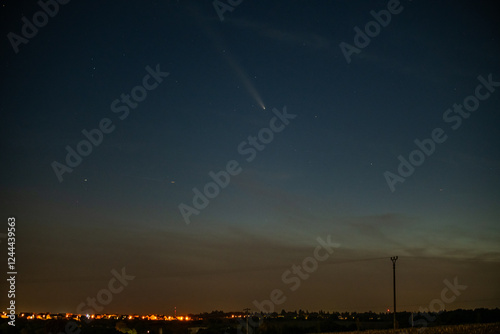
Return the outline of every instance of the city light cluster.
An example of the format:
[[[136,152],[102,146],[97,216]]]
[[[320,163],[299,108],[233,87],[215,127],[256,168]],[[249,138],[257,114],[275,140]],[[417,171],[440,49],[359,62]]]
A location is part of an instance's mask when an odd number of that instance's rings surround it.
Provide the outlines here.
[[[176,316],[154,314],[142,315],[133,314],[133,315],[104,314],[84,314],[62,313],[37,313],[25,312],[17,315],[18,318],[30,320],[42,320],[61,319],[76,320],[78,321],[85,320],[85,318],[95,320],[101,319],[124,320],[149,320],[172,321],[176,320],[181,321],[202,320],[202,318],[184,315]],[[1,312],[0,318],[8,318],[8,314],[5,312]]]

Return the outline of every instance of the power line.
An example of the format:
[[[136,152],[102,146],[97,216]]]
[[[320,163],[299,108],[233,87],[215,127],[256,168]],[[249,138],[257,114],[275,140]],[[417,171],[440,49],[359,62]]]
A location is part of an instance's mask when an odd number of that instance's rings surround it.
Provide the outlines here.
[[[384,257],[369,258],[359,259],[346,260],[340,261],[330,262],[324,263],[327,265],[344,264],[349,263],[362,262],[373,261],[378,260],[387,259],[390,257]]]

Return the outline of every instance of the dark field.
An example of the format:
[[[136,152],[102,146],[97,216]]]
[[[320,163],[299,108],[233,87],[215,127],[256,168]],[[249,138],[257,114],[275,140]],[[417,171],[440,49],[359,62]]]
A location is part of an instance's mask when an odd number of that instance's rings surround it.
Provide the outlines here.
[[[419,329],[415,328],[394,330],[371,330],[361,331],[343,332],[349,334],[359,333],[368,334],[391,334],[389,333],[410,334],[424,333],[427,334],[500,334],[500,323],[491,323],[489,324],[473,324],[461,325],[443,326],[424,328]]]

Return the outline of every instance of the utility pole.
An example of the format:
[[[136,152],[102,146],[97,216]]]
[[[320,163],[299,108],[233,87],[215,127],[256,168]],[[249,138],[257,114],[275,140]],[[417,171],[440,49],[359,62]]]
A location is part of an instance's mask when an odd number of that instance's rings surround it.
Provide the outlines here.
[[[395,330],[397,326],[396,325],[396,278],[395,274],[396,262],[398,258],[398,256],[394,256],[396,257],[391,257],[391,260],[393,264],[393,300],[394,304],[393,317],[393,322],[394,328]]]
[[[249,308],[245,308],[244,310],[246,313],[246,334],[250,333],[249,332],[249,326],[248,315],[248,311],[250,310]]]

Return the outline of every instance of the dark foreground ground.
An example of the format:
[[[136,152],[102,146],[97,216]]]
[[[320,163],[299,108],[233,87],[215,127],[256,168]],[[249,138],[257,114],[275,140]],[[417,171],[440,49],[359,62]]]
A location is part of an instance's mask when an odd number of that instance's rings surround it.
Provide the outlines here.
[[[147,333],[151,334],[160,333],[164,334],[179,333],[189,334],[194,333],[204,334],[209,333],[227,333],[246,334],[245,328],[238,331],[229,330],[225,331],[220,328],[217,332],[213,329],[193,327],[185,324],[174,326],[171,328],[165,328],[160,332],[159,328],[153,329],[131,329],[124,331],[122,327],[120,331],[110,326],[103,326],[103,325],[77,329],[71,328],[68,330],[54,331],[43,324],[34,322],[30,325],[23,324],[23,328],[8,326],[3,321],[0,327],[0,333],[41,334],[74,334],[97,333],[112,333],[116,334],[125,333],[134,334]],[[402,334],[500,334],[500,323],[491,323],[487,324],[472,324],[430,327],[426,328],[410,328],[394,330],[390,329],[378,330],[343,331],[340,333],[349,334],[391,334],[395,333]],[[296,332],[292,329],[280,328],[274,333],[287,334],[292,334]],[[250,334],[267,333],[270,331],[261,329],[249,330]],[[324,334],[331,334],[340,332],[329,332]]]
[[[418,328],[400,329],[395,331],[393,330],[375,330],[359,331],[343,332],[346,334],[353,334],[357,333],[370,334],[391,334],[395,333],[404,334],[415,334],[419,333],[432,334],[494,334],[500,334],[500,323],[494,323],[490,324],[475,324],[461,325],[445,326],[433,327],[417,329]],[[327,334],[326,332],[321,334]]]

